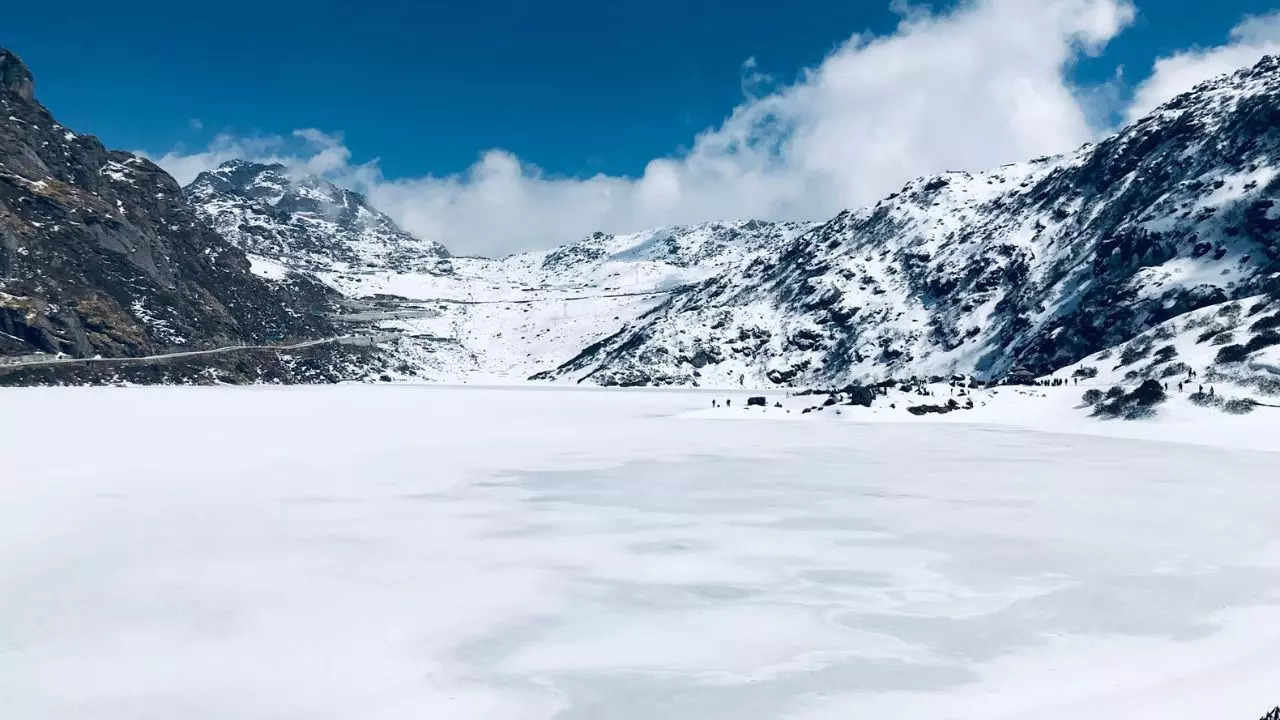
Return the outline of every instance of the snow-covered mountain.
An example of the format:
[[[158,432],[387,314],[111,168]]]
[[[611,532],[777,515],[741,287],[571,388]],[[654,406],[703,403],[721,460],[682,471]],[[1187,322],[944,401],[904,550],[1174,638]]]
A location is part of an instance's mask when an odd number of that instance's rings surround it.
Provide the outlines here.
[[[0,365],[43,355],[130,357],[224,346],[311,339],[335,333],[332,324],[314,309],[330,291],[301,279],[271,285],[252,275],[246,256],[205,225],[184,199],[178,183],[154,163],[130,153],[106,149],[94,136],[79,134],[60,124],[35,98],[33,75],[16,55],[0,47]]]
[[[1109,138],[1071,153],[977,173],[953,172],[917,179],[872,207],[843,213],[825,223],[727,222],[617,236],[598,233],[552,250],[493,260],[447,256],[440,246],[405,234],[357,196],[316,178],[289,177],[281,167],[233,163],[201,176],[186,192],[200,213],[249,254],[259,275],[280,280],[304,273],[348,298],[349,320],[386,337],[399,360],[391,376],[457,380],[536,378],[613,385],[834,385],[869,379],[965,373],[993,379],[1017,370],[1041,376],[1118,345],[1164,322],[1202,308],[1277,291],[1280,257],[1280,60],[1269,57],[1255,66],[1201,85]]]
[[[666,228],[626,235],[595,234],[550,250],[497,258],[453,257],[439,244],[414,237],[365,202],[363,197],[318,177],[291,174],[282,166],[233,161],[198,176],[184,191],[198,213],[249,257],[255,273],[270,282],[315,281],[341,294],[346,311],[338,317],[350,330],[376,335],[398,360],[386,377],[460,381],[521,379],[567,362],[583,348],[603,340],[675,294],[762,255],[771,256],[816,224],[743,221]]]
[[[440,244],[417,238],[398,227],[388,216],[370,207],[362,195],[314,176],[290,175],[283,165],[232,160],[198,176],[184,191],[191,203],[216,231],[252,256],[271,258],[305,270],[332,270],[339,269],[411,271],[424,268],[445,269],[441,262],[449,253]]]
[[[29,74],[5,55],[4,101],[11,114],[0,142],[11,197],[0,256],[11,278],[55,278],[63,286],[44,297],[10,279],[0,298],[0,350],[142,355],[184,345],[360,335],[383,350],[364,354],[367,367],[345,364],[351,378],[508,381],[530,378],[611,385],[831,386],[871,379],[963,373],[994,379],[1015,372],[1042,377],[1130,349],[1154,333],[1181,337],[1151,368],[1113,367],[1116,381],[1161,376],[1173,365],[1169,352],[1231,371],[1274,366],[1270,302],[1280,294],[1280,64],[1276,57],[1199,86],[1113,136],[1070,153],[981,172],[953,172],[917,179],[872,207],[844,212],[826,223],[720,222],[616,236],[598,233],[554,249],[495,259],[452,257],[440,244],[408,234],[358,194],[316,177],[291,175],[283,166],[234,161],[201,175],[178,196],[167,176],[141,158],[112,152],[57,125],[31,98]],[[1241,337],[1230,359],[1192,349],[1185,336],[1202,315],[1228,319],[1245,302],[1263,309],[1262,327],[1225,328]],[[95,269],[70,262],[71,252],[102,257]],[[58,243],[28,243],[42,233]]]
[[[626,235],[595,234],[550,250],[519,254],[497,260],[451,256],[443,246],[402,231],[390,218],[369,206],[362,196],[317,177],[290,173],[284,166],[232,161],[198,176],[184,191],[197,213],[248,255],[255,273],[271,282],[317,281],[347,298],[340,319],[352,330],[374,334],[399,360],[389,377],[463,381],[523,379],[561,364],[657,307],[668,297],[762,255],[770,257],[816,224],[743,221],[666,228]]]
[[[398,336],[390,345],[401,359],[395,377],[458,381],[517,381],[567,362],[584,348],[604,340],[682,291],[761,256],[772,257],[813,224],[742,221],[667,228],[618,236],[599,233],[552,250],[520,254],[497,260],[453,257],[450,272],[324,271],[314,275],[351,299],[352,320],[370,322],[381,337]],[[283,276],[284,268],[263,264],[259,267],[265,275]]]
[[[870,208],[847,212],[801,236],[776,255],[759,257],[681,294],[544,377],[608,384],[823,385],[895,375],[938,375],[961,372],[996,378],[1020,367],[1041,375],[1123,342],[1167,320],[1203,307],[1276,290],[1280,237],[1280,59],[1271,56],[1253,67],[1199,86],[1112,137],[1069,154],[979,173],[956,172],[918,179]]]

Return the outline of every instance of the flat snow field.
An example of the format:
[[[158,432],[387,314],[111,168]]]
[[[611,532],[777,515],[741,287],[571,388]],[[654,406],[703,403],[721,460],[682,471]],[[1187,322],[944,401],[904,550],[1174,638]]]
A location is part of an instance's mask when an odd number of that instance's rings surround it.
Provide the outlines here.
[[[17,389],[0,391],[0,713],[5,720],[733,719],[1255,719],[1280,701],[1280,454],[962,422],[739,421],[709,410],[710,394],[344,385],[320,388]]]

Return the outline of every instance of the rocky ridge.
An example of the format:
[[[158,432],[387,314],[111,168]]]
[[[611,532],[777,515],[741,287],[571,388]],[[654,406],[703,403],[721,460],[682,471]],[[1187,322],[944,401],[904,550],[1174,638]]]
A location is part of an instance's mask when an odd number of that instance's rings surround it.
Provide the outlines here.
[[[1038,376],[1120,343],[1183,313],[1277,289],[1280,251],[1280,59],[1268,57],[1255,66],[1199,86],[1112,137],[1069,154],[982,173],[954,172],[918,179],[870,208],[846,212],[795,240],[774,258],[759,257],[680,296],[543,377],[613,385],[838,385],[857,379],[963,373],[994,379],[1018,370]]]
[[[15,54],[0,48],[0,354],[8,359],[60,354],[76,357],[143,357],[167,352],[246,344],[261,344],[322,337],[338,332],[324,312],[337,293],[305,276],[274,284],[253,275],[248,257],[201,220],[173,178],[145,157],[107,149],[93,136],[79,134],[59,124],[35,98],[33,75]]]
[[[449,253],[442,245],[415,237],[398,227],[391,218],[371,207],[363,196],[315,176],[292,174],[281,164],[266,164],[232,160],[198,176],[183,191],[201,218],[242,251],[287,262],[296,269],[316,271],[354,269],[362,271],[387,270],[407,273],[417,270],[447,271]]]

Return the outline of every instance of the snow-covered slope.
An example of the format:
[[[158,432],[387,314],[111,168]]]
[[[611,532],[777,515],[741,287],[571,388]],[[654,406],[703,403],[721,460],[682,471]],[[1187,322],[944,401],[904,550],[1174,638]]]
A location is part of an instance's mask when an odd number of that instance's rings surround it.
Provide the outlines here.
[[[1280,59],[1272,57],[1249,69],[1203,84],[1113,137],[1070,154],[980,173],[956,172],[918,179],[873,207],[843,214],[802,236],[775,257],[761,257],[679,296],[547,376],[606,384],[687,384],[720,385],[827,384],[872,377],[970,372],[993,378],[1020,367],[1042,374],[1122,342],[1159,323],[1197,308],[1274,290],[1280,244]]]
[[[772,256],[815,224],[742,221],[664,228],[627,235],[596,234],[551,250],[520,254],[497,260],[451,256],[443,246],[410,235],[356,194],[314,176],[292,175],[282,166],[232,161],[199,176],[185,191],[189,200],[216,229],[248,254],[256,274],[270,281],[289,282],[301,276],[318,280],[348,298],[344,320],[356,328],[377,334],[401,358],[392,377],[458,381],[523,379],[568,361],[583,348],[603,340],[675,294],[759,256]]]
[[[498,260],[460,257],[451,259],[451,272],[319,272],[318,278],[357,301],[355,318],[372,320],[380,332],[401,335],[393,344],[403,361],[398,375],[455,381],[488,381],[519,380],[560,365],[688,288],[757,257],[774,255],[813,224],[742,221],[669,228],[618,236],[599,233],[553,250],[515,255]]]
[[[282,282],[301,274],[320,281],[349,299],[345,320],[388,341],[399,359],[392,377],[466,381],[542,379],[603,384],[736,386],[833,385],[879,378],[967,373],[994,379],[1015,371],[1044,376],[1197,309],[1279,292],[1280,260],[1280,59],[1268,57],[1255,66],[1201,85],[1104,141],[1069,153],[978,173],[952,172],[915,180],[870,208],[844,212],[826,223],[726,222],[616,236],[598,233],[559,248],[497,260],[448,256],[441,246],[406,234],[358,196],[318,178],[288,177],[282,167],[233,162],[199,177],[186,194],[213,225],[249,254],[258,275]]]
[[[1050,377],[1076,384],[1103,387],[1134,384],[1150,378],[1159,381],[1171,387],[1182,385],[1185,393],[1198,392],[1204,388],[1236,386],[1228,393],[1273,395],[1280,394],[1280,299],[1262,295],[1210,306],[1173,318],[1113,348],[1109,348],[1054,372]]]
[[[259,267],[277,262],[303,270],[355,269],[359,271],[386,269],[409,271],[420,269],[441,269],[441,262],[449,253],[440,244],[420,239],[399,228],[388,216],[370,207],[363,196],[313,176],[291,176],[281,164],[267,165],[235,160],[223,164],[213,171],[202,173],[184,190],[189,200],[216,230],[255,259]]]

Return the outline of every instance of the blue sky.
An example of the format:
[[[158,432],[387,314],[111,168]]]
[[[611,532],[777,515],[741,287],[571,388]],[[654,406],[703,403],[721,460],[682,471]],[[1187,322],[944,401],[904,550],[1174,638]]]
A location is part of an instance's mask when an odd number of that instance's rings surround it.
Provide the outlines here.
[[[885,0],[742,0],[734,3],[679,0],[564,0],[548,3],[501,0],[462,2],[361,2],[322,0],[298,3],[227,0],[217,3],[134,0],[124,3],[13,3],[6,8],[2,41],[18,51],[37,72],[41,98],[65,124],[100,135],[111,146],[163,152],[179,144],[202,146],[218,131],[284,133],[303,126],[342,132],[356,159],[378,158],[390,177],[463,171],[485,148],[502,147],[551,172],[567,174],[638,174],[650,158],[680,150],[698,130],[715,125],[741,100],[741,62],[754,56],[761,71],[789,81],[855,32],[890,32],[898,19]],[[1119,36],[1101,59],[1082,63],[1077,75],[1084,81],[1103,80],[1123,64],[1131,81],[1140,79],[1157,56],[1196,44],[1219,44],[1242,15],[1270,11],[1270,0],[1146,0],[1134,25]]]
[[[522,247],[509,226],[526,225],[538,245],[573,239],[565,234],[734,215],[817,216],[872,199],[915,173],[1021,159],[1026,154],[1066,150],[1126,116],[1134,91],[1146,84],[1174,86],[1197,73],[1180,66],[1153,80],[1153,62],[1172,57],[1203,65],[1194,48],[1224,49],[1216,64],[1243,62],[1280,34],[1280,20],[1245,39],[1230,34],[1246,17],[1271,12],[1274,0],[1011,0],[914,2],[817,0],[706,2],[691,0],[397,2],[316,0],[308,2],[76,2],[10,3],[0,21],[0,43],[20,53],[36,74],[38,96],[66,126],[99,135],[109,146],[170,155],[169,168],[178,175],[230,154],[291,157],[367,191],[411,229],[463,248],[494,252]],[[820,141],[843,149],[847,166],[867,166],[855,177],[811,157]],[[955,129],[916,121],[924,113],[955,114]],[[888,143],[912,152],[862,162]],[[999,105],[997,113],[963,104],[967,83],[975,100]],[[1039,134],[999,130],[1001,122],[1015,128],[1045,125]],[[725,198],[693,192],[713,185],[728,188]],[[518,209],[498,220],[488,203]],[[744,75],[768,75],[749,84],[753,98],[744,97]],[[726,117],[745,106],[742,130]],[[880,104],[899,108],[897,116],[872,112]],[[583,218],[581,225],[551,220],[565,214]],[[688,155],[710,158],[696,168]],[[1243,42],[1255,50],[1226,52]],[[916,129],[890,137],[904,123]]]

